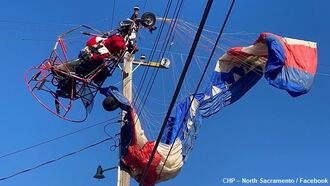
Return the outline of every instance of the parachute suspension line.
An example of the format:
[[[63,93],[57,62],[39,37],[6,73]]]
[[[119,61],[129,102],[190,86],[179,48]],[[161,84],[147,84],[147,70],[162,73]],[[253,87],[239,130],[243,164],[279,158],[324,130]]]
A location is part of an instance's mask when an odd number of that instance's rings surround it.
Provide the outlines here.
[[[211,39],[208,37],[204,35],[202,35],[202,37],[205,41],[205,44],[202,44],[202,48],[203,47],[210,51],[211,53],[212,49],[209,45],[214,46],[215,42],[214,43],[213,39]],[[226,47],[218,46],[217,45],[217,49],[219,49],[224,52],[226,52]],[[194,29],[190,27],[189,27],[187,28]],[[195,31],[193,30],[193,32],[197,32]]]
[[[238,57],[234,56],[232,57],[238,61],[236,62],[237,61],[232,62],[239,65],[239,63],[242,63],[242,66],[249,67],[251,70],[252,71],[261,76],[263,76],[264,71],[262,69],[254,68],[252,67],[255,67],[251,64],[248,64],[250,63],[244,61]]]
[[[183,35],[187,35],[184,33],[188,33],[187,32],[191,34],[195,34],[196,32],[197,31],[193,30],[190,28],[185,27],[185,25],[181,25],[181,31],[185,34]],[[206,50],[211,51],[211,48],[201,42],[204,40],[201,40],[200,44],[199,44],[201,48],[205,48]],[[202,34],[201,37],[203,39],[207,40],[208,38]]]
[[[156,119],[156,117],[159,118],[161,117],[161,118],[166,114],[165,110],[164,112],[156,112],[152,111],[147,108],[144,108],[143,111],[141,111],[142,116],[140,114],[139,117],[141,117],[145,116],[148,118],[140,118],[140,120],[143,119],[143,120],[146,119],[146,122],[140,122],[144,124],[147,123],[151,123],[151,126],[156,127],[156,126],[160,126],[161,123],[160,123],[159,119]],[[150,97],[150,100],[155,104],[162,106],[166,106],[163,100],[158,99],[154,97]],[[137,100],[137,104],[141,104],[141,101],[138,97]],[[137,88],[135,87],[137,86],[133,85],[133,91],[135,92]],[[158,134],[158,131],[157,132]]]
[[[145,9],[147,4],[148,0],[145,0],[142,10],[143,13]]]
[[[147,92],[149,88],[150,89],[151,89],[150,82],[152,81],[153,77],[155,77],[156,73],[155,75],[155,69],[154,71],[153,69],[152,74],[145,89]],[[142,99],[141,106],[140,104],[138,109],[137,107],[137,112],[143,108],[143,102],[145,102],[144,100],[148,99],[147,98],[145,94]],[[144,71],[143,77],[145,78],[149,72],[149,68],[146,68]],[[151,59],[153,59],[155,54],[155,50],[152,50],[150,55],[151,57]],[[157,44],[158,46],[159,42],[160,37],[158,37],[157,40]],[[165,23],[165,20],[162,21],[163,25],[160,25],[164,27]],[[168,8],[166,15],[166,17],[167,17],[169,10]],[[139,92],[139,94],[142,89],[142,87],[140,87]],[[160,51],[161,54],[163,51],[163,47]],[[173,21],[174,20],[171,20],[171,26]],[[158,47],[156,46],[154,49],[155,49]],[[170,27],[169,30],[171,30],[170,28],[172,27]]]
[[[223,37],[223,39],[229,36],[234,35],[246,35],[244,36],[251,35],[256,35],[256,33],[251,33],[244,31],[238,31],[240,32],[227,33],[223,33],[222,39]],[[208,35],[214,34],[215,35],[219,34],[218,33],[218,32],[207,29],[204,29],[204,32],[210,33]],[[181,20],[183,21],[181,22],[183,22],[187,25],[189,25],[193,30],[193,28],[197,28],[198,27],[193,24],[189,22]],[[243,41],[249,42],[249,40],[240,39]],[[215,26],[211,26],[207,25],[207,27],[213,27]],[[238,39],[234,37],[233,37],[231,38]],[[226,35],[226,37],[223,36]]]
[[[190,23],[186,21],[179,21],[183,24],[177,27],[179,27],[183,32],[196,33],[196,31],[195,26]],[[228,33],[225,35],[227,35],[226,37],[222,37],[223,40],[227,40],[226,41],[235,45],[238,45],[239,42],[250,42],[250,41],[242,39],[239,39],[228,35],[237,35],[237,33]],[[204,34],[202,34],[202,38],[208,43],[212,45],[214,45],[214,39],[212,39]],[[228,51],[227,47],[216,46],[221,50],[221,51],[226,52],[227,49]],[[206,35],[210,35],[216,33],[218,33],[205,29],[203,30],[209,33],[209,34]],[[211,52],[211,47],[208,47],[208,45],[202,44],[202,47],[204,47],[210,50]],[[244,35],[252,35],[248,33]]]
[[[255,67],[254,66],[240,59],[239,57],[234,56],[232,57],[238,61],[233,63],[239,64],[239,62],[243,63],[244,66],[249,67],[251,70],[252,71],[262,76],[264,72],[261,70],[256,68],[252,68],[250,67]],[[190,23],[183,21],[182,22],[184,25],[185,23],[185,26],[181,26],[183,25],[178,26],[178,29],[181,29],[182,33],[183,32],[195,33],[196,32],[193,28]],[[209,38],[204,35],[201,36],[201,37],[211,44],[213,45],[215,44],[212,39]],[[226,52],[227,49],[224,47],[218,46],[216,47],[224,52]],[[211,49],[206,45],[202,44],[201,46],[206,49],[211,51]],[[184,38],[183,41],[185,41]],[[232,40],[227,40],[230,41]]]
[[[139,115],[140,123],[143,123],[145,129],[144,131],[146,135],[152,137],[150,138],[154,138],[154,133],[155,133],[152,129],[156,128],[152,126],[156,126],[157,121],[154,121],[154,118],[156,117],[150,117],[154,114],[147,114],[148,110],[145,108],[142,110],[141,111]],[[136,100],[137,104],[141,104],[141,100],[137,98]],[[134,92],[135,90],[135,86],[133,86]],[[151,124],[156,123],[153,125]]]
[[[197,26],[194,25],[186,21],[182,21],[183,23],[190,26],[192,30],[193,27],[197,29]],[[218,32],[213,31],[206,29],[202,30],[209,33],[218,34]]]
[[[183,2],[183,0],[178,0],[175,8],[173,17],[171,22],[170,23],[169,29],[166,34],[165,39],[166,42],[162,45],[161,52],[159,55],[158,60],[158,61],[162,59],[164,55],[167,50],[169,43],[171,43],[173,41],[174,37],[173,31],[174,31],[176,27],[179,14],[181,11],[182,6]],[[171,44],[169,48],[170,50],[171,46]],[[173,33],[173,37],[172,36]]]
[[[202,61],[201,63],[201,60],[199,56],[195,56],[196,62],[199,69],[202,74],[203,71],[201,65]],[[209,82],[210,81],[210,77],[208,74],[207,79],[206,81]]]
[[[233,56],[238,62],[236,62],[232,62],[238,64],[239,64],[238,61],[239,62],[243,63],[245,66],[249,67],[253,67],[254,66],[240,59],[239,57]],[[195,33],[195,30],[194,30],[188,26],[189,29],[188,29],[184,27],[177,27],[183,30],[180,31],[184,32]],[[216,44],[212,41],[213,40],[209,38],[204,35],[200,36],[212,45]],[[256,72],[257,74],[262,75],[263,73],[263,71],[259,69],[252,68],[252,71]],[[226,48],[225,47],[217,46],[217,48],[225,52],[226,52]],[[206,45],[202,44],[202,47],[206,49],[211,51],[211,49]],[[190,29],[192,30],[189,30]]]
[[[167,32],[165,38],[166,42],[162,45],[161,51],[160,53],[157,61],[160,61],[164,56],[170,42],[171,42],[171,38],[177,21],[177,19],[181,10],[183,2],[183,0],[179,1],[177,1],[176,7],[174,13],[171,23],[169,27],[170,28]],[[142,99],[142,105],[140,105],[141,110],[143,108],[150,93],[153,86],[155,80],[159,71],[159,68],[156,69],[153,69],[152,75],[151,76],[151,80],[148,82],[146,90],[147,92]]]
[[[47,161],[37,165],[31,168],[26,169],[15,173],[9,176],[0,178],[0,181],[3,181],[17,176],[24,173],[29,172],[31,171],[39,168],[49,164],[54,163],[67,157],[72,156],[88,149],[94,147],[103,143],[110,140],[113,140],[114,137],[110,137],[105,139],[104,139],[96,143],[89,145],[78,150],[64,155],[52,160]]]
[[[177,35],[181,36],[182,41],[186,41],[188,39],[184,39],[188,36],[187,35],[186,33],[190,33],[190,35],[192,35],[196,33],[196,31],[194,30],[190,30],[190,28],[186,28],[186,26],[184,25],[178,25],[178,28]],[[203,40],[201,40],[199,44],[199,46],[207,51],[211,52],[212,51],[211,46],[210,48],[207,44],[203,44],[206,42],[203,43]],[[206,41],[210,41],[212,40],[208,38],[202,34],[201,37],[203,39]],[[215,44],[211,42],[208,43],[211,43],[213,45]],[[224,51],[225,51],[225,49],[221,49]],[[182,32],[179,32],[180,31]]]
[[[181,85],[184,87],[182,88],[184,92],[184,94],[188,94],[187,93],[189,94],[189,89],[186,84]],[[181,53],[180,58],[182,60],[180,60],[183,66],[184,66],[184,58],[182,54]],[[182,93],[180,99],[183,99],[184,97],[184,96]],[[187,77],[187,81],[190,82],[192,81],[188,81],[190,80],[188,78],[190,77]]]
[[[235,34],[233,33],[229,34],[228,32],[226,35],[226,37],[223,37],[223,40],[227,41],[227,42],[232,44],[232,45],[237,46],[242,45],[243,42],[244,44],[245,45],[249,45],[247,46],[251,45],[251,39],[246,39],[235,37],[231,34]],[[253,36],[257,35],[255,34],[249,33],[251,34],[245,34],[245,37],[249,35],[255,35]],[[240,34],[243,35],[243,34],[244,33]],[[256,38],[254,37],[253,37],[254,39]],[[240,33],[235,33],[238,34]]]
[[[317,74],[315,75],[326,76],[330,77],[330,74],[326,73],[315,73]]]
[[[163,103],[163,100],[152,96],[149,96],[151,101],[152,99],[154,104],[155,102],[155,104],[163,106],[167,104]],[[164,113],[157,112],[157,114],[156,112],[153,114],[156,114],[160,115],[165,116],[163,115],[167,112],[164,111]],[[134,84],[134,88],[133,86],[134,89],[134,93],[136,91],[136,87]],[[141,101],[139,98],[137,101]]]
[[[119,119],[119,116],[106,120],[95,124],[88,126],[72,132],[59,136],[56,137],[42,142],[26,147],[22,148],[6,154],[0,156],[0,159],[16,154],[32,149],[57,140],[67,137],[72,135],[86,130],[104,124],[110,124],[119,122],[121,121],[114,121],[112,120]]]
[[[196,32],[197,31],[192,28],[188,26],[187,26],[185,22],[183,22],[183,24],[181,28],[183,32],[196,33]],[[213,45],[215,43],[212,43],[212,40],[207,37],[203,34],[201,36],[202,39],[206,39],[204,40],[207,41],[211,44]],[[201,47],[205,48],[210,51],[211,51],[211,48],[204,44],[202,44]]]
[[[173,55],[173,54],[177,55],[181,55],[181,54],[185,56],[189,55],[185,53],[176,52],[172,51],[166,51],[168,54]],[[203,58],[207,59],[209,57],[204,56],[196,55],[193,56],[198,56],[199,58]],[[148,48],[141,47],[140,49],[148,50],[151,51],[151,50],[152,49]],[[160,52],[160,50],[155,50],[156,52]],[[175,58],[171,58],[173,62],[174,59]],[[178,44],[180,44],[179,42]],[[177,35],[177,32],[176,33]],[[186,48],[186,45],[185,46]]]
[[[170,39],[172,35],[177,19],[181,10],[183,2],[183,0],[179,1],[177,1],[177,2],[173,17],[171,20],[171,23],[169,29],[166,34],[165,38],[166,42],[163,45],[159,56],[158,61],[164,56],[165,52],[166,51],[171,40]],[[147,84],[146,89],[147,93],[145,94],[144,95],[142,99],[142,103],[137,110],[137,113],[139,113],[142,109],[143,108],[150,93],[157,75],[159,71],[159,68],[155,69],[153,69],[151,77]],[[147,68],[146,70],[148,71],[149,69]],[[173,30],[172,28],[173,26]]]
[[[155,51],[156,50],[159,43],[159,41],[163,31],[165,23],[165,20],[163,19],[160,26],[159,31],[157,34],[156,39],[152,48],[149,55],[150,56],[149,59],[152,60],[154,55]],[[136,103],[135,99],[139,96],[144,85],[144,83],[146,79],[147,73],[148,75],[149,68],[144,68],[144,70],[142,76],[142,77],[139,82],[138,89],[136,96],[132,102],[133,103],[133,107],[136,107]],[[167,17],[168,14],[171,6],[172,6],[172,0],[168,1],[166,8],[164,12],[163,17]],[[137,109],[136,111],[138,111]]]
[[[177,82],[179,78],[179,74],[180,74],[177,67],[177,63],[171,63],[173,64],[171,68],[173,69],[172,72],[172,74],[173,82]],[[171,54],[171,61],[175,61],[173,60],[175,59],[172,53]],[[167,110],[166,108],[165,110]]]
[[[155,81],[158,73],[159,73],[159,68],[155,69],[153,69],[151,80],[150,79],[147,85],[146,91],[146,93],[142,99],[142,103],[140,106],[140,111],[139,109],[140,113],[144,107],[149,96]],[[171,37],[174,29],[169,29],[165,37],[166,43],[164,43],[161,50],[161,54],[159,56],[158,61],[165,56],[165,52],[168,48],[168,46],[171,41]],[[170,28],[176,27],[175,26],[176,22],[182,7],[183,1],[183,0],[177,2],[174,16],[172,20],[174,20],[174,22],[172,22],[171,22]],[[173,23],[173,27],[172,24],[172,23]],[[180,4],[178,3],[180,2]]]
[[[235,0],[232,0],[231,4],[224,21],[219,32],[218,36],[211,53],[208,60],[201,77],[196,88],[192,98],[190,101],[189,106],[186,112],[185,113],[183,118],[186,118],[187,115],[197,94],[203,80],[207,70],[211,61],[218,44],[220,40],[222,34],[227,22],[230,15],[233,7],[235,3]],[[160,176],[166,163],[171,152],[173,148],[174,144],[173,142],[170,149],[171,150],[169,150],[164,162],[161,170],[159,174],[159,176]],[[182,129],[183,125],[183,121],[182,121],[178,130],[179,131]],[[175,140],[178,136],[179,132],[178,132],[175,137]]]
[[[171,102],[168,109],[167,113],[165,117],[160,131],[158,137],[151,154],[148,162],[145,169],[142,174],[140,182],[140,186],[142,186],[144,182],[145,177],[149,169],[154,157],[163,134],[168,120],[169,118],[178,96],[182,85],[186,74],[190,65],[193,55],[195,51],[206,21],[209,13],[212,6],[213,0],[208,0],[203,15],[197,32],[187,59],[176,88]]]

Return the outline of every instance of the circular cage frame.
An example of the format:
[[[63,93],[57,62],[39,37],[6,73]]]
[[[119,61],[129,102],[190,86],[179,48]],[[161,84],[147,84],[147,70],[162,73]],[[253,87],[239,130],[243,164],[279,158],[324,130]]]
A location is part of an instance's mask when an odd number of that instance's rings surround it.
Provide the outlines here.
[[[99,34],[94,34],[86,32],[79,32],[83,34],[95,36],[106,36],[110,33],[104,33],[85,25],[80,25],[70,30],[59,35],[48,59],[44,60],[38,67],[33,67],[26,70],[25,75],[25,81],[29,90],[33,96],[42,106],[55,115],[65,120],[73,122],[82,122],[86,120],[89,112],[90,113],[94,98],[105,80],[97,84],[93,82],[94,78],[106,68],[108,71],[110,77],[125,55],[129,51],[124,51],[116,58],[105,61],[99,66],[91,72],[83,77],[71,72],[70,68],[67,64],[69,61],[67,54],[67,50],[64,42],[63,37],[81,28],[92,30],[101,33]],[[57,86],[61,78],[65,78],[71,81],[71,88],[68,95],[58,95],[57,91],[54,91],[46,86],[45,85],[53,86],[53,88]],[[74,102],[79,99],[82,100],[85,107],[85,113],[83,117],[75,119],[67,115],[72,108]],[[143,23],[145,27],[154,30],[153,26],[156,21],[155,14],[147,12],[142,16]],[[55,109],[43,101],[38,95],[38,91],[48,92],[51,98],[55,99]],[[91,102],[84,102],[84,95],[80,94],[86,86],[92,96],[92,100],[88,100]],[[68,104],[63,104],[60,99],[69,99]],[[65,69],[54,68],[59,65],[63,65]],[[59,109],[65,110],[62,115],[59,110]],[[128,53],[135,53],[134,49]],[[137,24],[137,20],[134,20],[135,24]],[[77,90],[77,84],[79,88]]]

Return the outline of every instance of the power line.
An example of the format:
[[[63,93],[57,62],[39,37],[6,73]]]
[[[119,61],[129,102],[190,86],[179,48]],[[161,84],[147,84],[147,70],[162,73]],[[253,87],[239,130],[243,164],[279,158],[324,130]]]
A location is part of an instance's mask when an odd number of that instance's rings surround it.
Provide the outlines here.
[[[144,181],[145,176],[149,169],[152,161],[156,152],[158,146],[162,137],[164,131],[168,120],[180,91],[182,84],[191,62],[194,53],[196,48],[202,32],[209,13],[212,6],[213,0],[208,0],[206,7],[205,7],[203,15],[197,32],[190,51],[185,64],[178,83],[174,94],[168,110],[166,115],[161,129],[154,147],[149,159],[148,163],[141,177],[140,185],[142,185]]]
[[[113,28],[114,14],[115,12],[116,0],[113,0],[113,7],[111,21],[111,31]]]
[[[58,161],[63,159],[64,158],[74,155],[90,148],[96,146],[105,142],[109,140],[113,140],[113,137],[111,137],[102,140],[98,142],[87,146],[83,148],[73,152],[66,154],[55,159],[44,162],[35,166],[31,168],[26,169],[15,173],[9,176],[0,178],[0,181],[3,181],[14,177],[24,173],[29,172],[33,170],[37,169],[41,167]]]
[[[177,19],[181,10],[183,2],[183,0],[177,2],[173,17],[171,22],[169,28],[173,28],[173,29],[169,29],[167,33],[166,32],[165,40],[167,40],[168,41],[164,43],[161,49],[161,51],[157,61],[164,57],[166,51],[169,43],[171,42],[171,39],[174,28],[178,19]],[[146,90],[147,92],[143,97],[139,106],[140,110],[139,111],[140,114],[142,112],[142,108],[143,108],[148,98],[154,83],[156,78],[159,71],[159,68],[155,69],[157,70],[154,69],[152,73],[151,78],[148,83],[147,86]],[[173,27],[172,25],[173,22]],[[174,23],[173,21],[174,19]]]
[[[149,58],[151,62],[155,54],[155,50],[156,50],[159,43],[159,41],[163,32],[164,27],[165,23],[165,19],[162,20],[162,21],[158,32],[154,43],[151,52],[150,50]],[[140,94],[145,82],[148,72],[149,72],[149,68],[145,68],[143,72],[142,76],[140,79],[137,92],[135,96],[135,97],[139,97]],[[167,17],[168,14],[171,6],[172,6],[172,0],[169,0],[166,7],[164,12],[163,17]],[[133,102],[133,107],[135,107],[136,103],[136,99],[134,99]],[[137,107],[136,109],[137,113],[139,109]]]
[[[192,103],[194,100],[200,87],[210,63],[212,59],[218,44],[227,22],[230,15],[233,7],[235,3],[235,0],[232,0],[231,6],[230,7],[228,11],[224,21],[219,32],[215,43],[206,65],[203,72],[201,77],[198,83],[192,98],[190,101],[189,106],[186,112],[185,113],[183,118],[186,118],[186,116],[192,105]],[[174,143],[173,143],[166,157],[159,175],[161,175],[162,172],[165,165],[172,150],[174,145]],[[182,121],[178,130],[179,131],[182,129],[183,125],[184,122]],[[178,136],[179,132],[178,132],[175,137],[175,140]]]
[[[35,25],[50,26],[76,26],[80,24],[66,23],[52,23],[46,22],[48,23],[44,22],[36,22],[22,21],[12,20],[8,20],[2,19],[4,20],[0,20],[0,23],[3,23],[18,24]]]
[[[134,108],[136,104],[137,105],[137,99],[139,96],[143,88],[145,87],[145,91],[151,90],[152,86],[150,87],[149,88],[150,82],[155,80],[155,76],[154,71],[153,69],[152,74],[149,80],[148,81],[147,86],[144,86],[145,84],[146,79],[149,73],[149,68],[145,68],[143,72],[142,78],[141,78],[139,83],[137,92],[133,101],[133,106]],[[158,33],[155,41],[151,51],[150,52],[149,57],[150,55],[150,61],[152,61],[154,57],[161,37],[164,30],[165,23],[166,23],[165,19],[163,19],[160,26],[160,30]],[[148,98],[148,94],[147,96],[144,94],[141,100],[139,105],[135,108],[138,115],[140,115],[142,111],[147,98]],[[169,1],[168,1],[163,17],[167,17],[171,8],[172,4],[173,1],[171,0]],[[167,34],[171,29],[170,27],[167,31]],[[173,19],[172,18],[171,21],[171,25],[173,21]],[[176,11],[177,9],[177,5],[175,9]],[[153,84],[152,82],[151,86]],[[163,51],[163,46],[162,49]]]
[[[142,10],[144,12],[145,9],[147,4],[148,0],[145,0]]]
[[[59,136],[56,137],[39,143],[26,147],[22,148],[6,154],[0,156],[0,159],[16,154],[32,149],[45,144],[61,139],[65,137],[71,136],[72,135],[86,130],[100,125],[103,124],[107,123],[107,125],[112,123],[116,123],[121,121],[111,122],[110,121],[112,121],[120,117],[118,116],[95,124],[69,133]],[[108,123],[109,121],[110,123]]]

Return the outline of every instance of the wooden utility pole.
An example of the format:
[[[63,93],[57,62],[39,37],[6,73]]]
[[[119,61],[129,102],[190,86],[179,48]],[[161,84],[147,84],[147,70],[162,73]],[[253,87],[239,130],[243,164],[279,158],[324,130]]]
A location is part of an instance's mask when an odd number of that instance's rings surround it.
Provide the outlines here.
[[[160,63],[158,62],[145,62],[145,55],[143,58],[142,55],[140,60],[134,60],[134,55],[127,52],[124,57],[123,62],[123,67],[122,71],[123,81],[122,80],[123,86],[123,94],[131,103],[132,101],[132,82],[133,64],[138,66],[136,68],[140,66],[145,66],[155,68],[159,68],[168,69],[170,65],[170,60],[166,58],[163,58]],[[117,186],[129,186],[130,184],[130,176],[126,171],[121,169],[120,165],[120,161],[118,167],[118,179]],[[124,117],[126,113],[125,111],[122,111],[122,121],[123,119],[121,126],[125,125]],[[121,151],[122,147],[120,145],[119,150],[119,155],[121,159]],[[125,138],[125,136],[120,136],[121,139]],[[123,134],[122,131],[121,134]]]
[[[170,64],[170,60],[166,58],[163,58],[160,63],[156,62],[145,62],[146,57],[143,55],[141,55],[140,60],[134,60],[134,54],[127,52],[124,55],[124,59],[120,62],[123,62],[122,75],[123,78],[122,83],[123,91],[123,96],[130,102],[132,102],[132,73],[140,66],[146,66],[156,68],[163,68],[168,69]],[[139,21],[145,27],[149,28],[150,32],[156,29],[154,26],[156,20],[151,19],[156,16],[150,13],[142,15],[142,16],[139,20],[138,16],[139,12],[139,7],[135,6],[133,10],[134,12],[130,19],[131,21],[130,31],[128,34],[128,42],[134,46],[137,32],[139,28]],[[122,170],[121,164],[119,160],[118,168],[118,175],[117,186],[130,186],[130,176],[126,170]],[[121,158],[123,148],[122,143],[122,139],[125,139],[124,133],[122,129],[126,123],[124,118],[127,112],[122,111],[122,119],[120,136],[119,151],[119,159]],[[137,65],[133,71],[133,64]]]
[[[123,90],[123,96],[125,96],[131,103],[132,101],[132,62],[134,58],[134,55],[127,52],[126,52],[124,57],[123,64],[122,76],[123,78],[122,82]],[[119,161],[118,170],[118,181],[117,186],[129,186],[130,184],[130,175],[124,170],[122,170],[120,166],[120,162]],[[121,126],[125,125],[124,117],[126,113],[126,111],[122,111],[122,121],[123,119]],[[122,148],[120,146],[119,155],[121,159],[121,150]],[[124,136],[121,136],[121,140],[123,137]]]

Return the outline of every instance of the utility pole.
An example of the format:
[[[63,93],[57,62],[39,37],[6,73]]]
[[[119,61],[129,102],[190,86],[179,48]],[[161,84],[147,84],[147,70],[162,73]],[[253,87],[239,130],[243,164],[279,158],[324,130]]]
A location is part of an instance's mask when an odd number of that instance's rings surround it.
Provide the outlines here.
[[[152,67],[153,68],[159,68],[168,69],[170,65],[170,60],[166,58],[163,58],[160,63],[158,62],[145,62],[145,56],[141,56],[141,60],[134,60],[134,54],[131,54],[127,52],[124,57],[123,62],[122,76],[123,78],[122,82],[123,84],[123,94],[131,103],[132,99],[132,82],[133,78],[132,74],[133,72],[133,64],[138,66],[134,68],[136,68],[140,66]],[[118,179],[117,186],[129,186],[130,184],[130,176],[126,171],[121,169],[120,165],[120,161],[118,167]],[[119,155],[121,158],[121,151],[122,147],[120,145],[119,150]],[[122,113],[122,118],[125,116],[126,112],[124,110]],[[122,121],[121,126],[125,126],[125,122],[123,118],[123,123]],[[125,136],[121,136],[121,140],[123,137]]]
[[[132,62],[134,58],[134,54],[129,54],[131,53],[126,52],[124,56],[123,63],[122,78],[123,76],[122,84],[123,90],[123,96],[125,96],[131,103],[132,99]],[[121,169],[120,165],[120,161],[118,167],[118,181],[117,186],[129,186],[130,184],[130,176],[126,171]],[[126,113],[126,111],[122,111],[122,121],[121,126],[122,128],[125,124],[124,117]],[[119,155],[121,159],[121,150],[122,148],[120,146],[119,151]],[[119,137],[122,139],[123,137],[124,136]]]
[[[134,54],[127,52],[126,52],[124,56],[123,62],[122,75],[123,78],[122,82],[123,92],[123,96],[126,97],[129,102],[132,102],[132,82],[133,78],[132,74],[138,67],[143,66],[151,67],[156,68],[163,68],[168,69],[170,64],[170,60],[166,58],[163,58],[160,63],[158,62],[145,62],[145,56],[143,55],[142,54],[140,60],[134,60]],[[121,169],[122,167],[120,166],[120,162],[119,160],[118,171],[118,177],[117,186],[129,186],[130,184],[130,176],[127,171]],[[135,22],[138,17],[139,8],[137,6],[135,7],[134,8],[134,12],[130,19]],[[123,135],[122,128],[126,123],[125,123],[124,119],[126,112],[122,110],[122,112],[121,134],[120,139],[124,139],[126,137],[121,135]],[[132,41],[136,39],[136,33],[138,29],[135,29],[130,35],[129,39],[133,40]],[[121,153],[122,149],[121,143],[120,141],[119,154],[119,158],[121,158],[122,152]],[[151,25],[149,29],[151,30],[155,28]],[[133,64],[137,65],[133,71]]]

